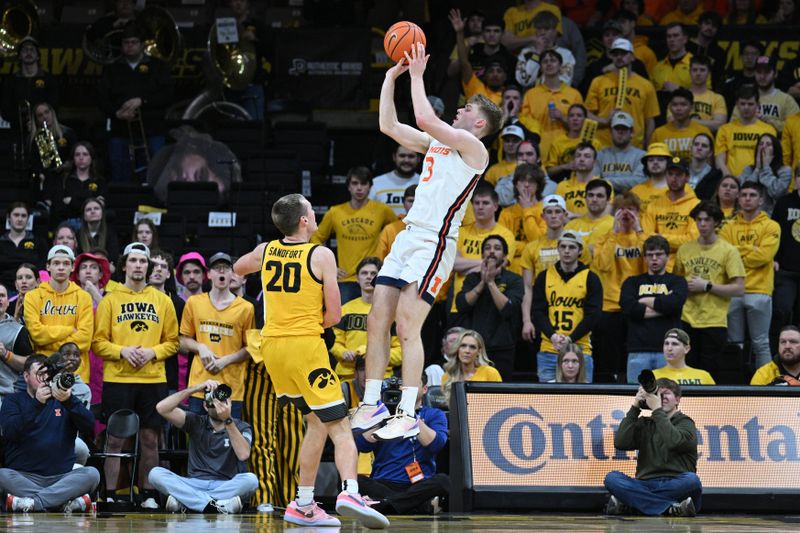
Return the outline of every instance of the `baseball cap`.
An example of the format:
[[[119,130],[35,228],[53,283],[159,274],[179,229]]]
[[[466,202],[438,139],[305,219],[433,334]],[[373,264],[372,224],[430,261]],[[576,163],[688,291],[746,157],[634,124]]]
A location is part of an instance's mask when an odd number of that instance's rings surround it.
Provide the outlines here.
[[[776,63],[774,58],[770,56],[759,56],[756,61],[755,68],[756,69],[776,70]]]
[[[543,209],[550,207],[559,207],[565,211],[567,210],[565,201],[563,197],[559,195],[555,194],[547,195],[543,200]]]
[[[522,128],[516,125],[510,125],[503,128],[501,133],[501,137],[504,137],[508,135],[512,135],[522,139],[526,138],[523,131]]]
[[[38,48],[39,48],[40,45],[37,39],[29,35],[21,39],[18,43],[16,48],[18,52],[24,44],[29,43],[33,45]]]
[[[149,260],[150,256],[150,251],[148,246],[143,243],[139,242],[132,242],[126,246],[123,252],[123,256],[127,256],[131,253],[139,253],[145,255]]]
[[[664,339],[670,338],[674,338],[686,346],[690,346],[690,338],[688,334],[684,330],[677,328],[672,328],[666,332]]]
[[[632,43],[627,39],[622,38],[618,38],[614,40],[612,45],[611,50],[623,50],[627,52],[633,53],[634,49]]]
[[[55,245],[48,250],[47,261],[49,261],[57,255],[66,255],[70,260],[74,261],[75,257],[74,253],[72,249],[65,245]]]
[[[610,31],[615,31],[622,34],[622,27],[621,22],[616,19],[608,19],[604,24],[602,30],[603,32]]]
[[[583,245],[582,238],[580,234],[570,231],[566,231],[559,237],[558,242],[571,242],[576,244],[582,247]]]
[[[622,126],[632,129],[634,124],[633,117],[628,113],[623,111],[619,111],[612,116],[611,123],[611,127]]]
[[[188,262],[193,262],[198,264],[202,268],[204,275],[204,281],[207,277],[208,269],[205,260],[201,254],[197,252],[189,252],[181,256],[176,266],[176,280],[182,285],[184,284],[182,274],[182,266]]]
[[[671,168],[676,168],[680,170],[685,174],[688,175],[690,172],[689,164],[687,160],[683,158],[677,157],[672,157],[668,162],[667,166],[667,170]]]
[[[214,266],[217,262],[222,262],[226,263],[231,266],[233,265],[233,261],[230,255],[224,252],[217,252],[209,259],[208,264],[210,268]]]

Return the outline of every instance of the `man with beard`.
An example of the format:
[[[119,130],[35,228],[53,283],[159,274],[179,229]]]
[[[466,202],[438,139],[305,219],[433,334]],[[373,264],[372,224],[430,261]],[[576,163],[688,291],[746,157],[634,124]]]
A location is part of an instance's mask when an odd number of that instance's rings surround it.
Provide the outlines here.
[[[194,295],[203,293],[203,284],[208,280],[208,270],[203,256],[197,252],[192,251],[182,255],[179,260],[176,269],[176,277],[177,281],[184,289],[180,296],[185,300]]]
[[[597,154],[596,173],[611,184],[617,192],[623,192],[642,183],[645,179],[642,160],[645,154],[644,150],[631,145],[634,124],[633,117],[625,112],[619,111],[611,118],[611,130],[612,146],[604,148]]]
[[[692,54],[694,59],[701,57],[706,57],[709,61],[709,67],[712,79],[712,85],[718,88],[721,84],[725,68],[726,52],[719,45],[717,41],[717,35],[722,23],[721,15],[713,11],[706,11],[699,17],[697,34],[688,41],[687,48]]]
[[[800,329],[793,325],[788,325],[781,328],[778,344],[778,354],[768,363],[758,369],[751,380],[750,385],[790,385],[795,386],[800,385]]]
[[[391,208],[396,216],[404,214],[403,201],[403,194],[407,187],[418,184],[421,176],[416,172],[420,159],[420,154],[398,144],[392,157],[395,167],[392,171],[385,173],[374,178],[369,194],[369,199],[384,203]]]
[[[156,404],[168,395],[164,360],[175,355],[179,348],[178,325],[174,307],[168,296],[146,283],[151,270],[149,247],[136,241],[127,246],[117,268],[125,274],[125,283],[104,297],[97,309],[95,320],[95,332],[92,346],[94,353],[104,359],[103,412],[106,418],[119,409],[132,409],[140,418],[140,443],[141,455],[139,470],[140,505],[143,509],[158,510],[158,494],[148,480],[149,471],[158,464],[158,440],[163,420],[156,410]],[[109,459],[105,464],[107,489],[111,492],[118,488],[119,460]],[[108,452],[119,452],[125,440],[108,435]]]
[[[315,244],[325,244],[333,234],[336,238],[337,260],[340,292],[342,304],[346,303],[358,297],[360,292],[356,268],[362,259],[374,254],[383,228],[397,219],[391,207],[380,202],[369,199],[368,195],[373,182],[370,170],[364,166],[351,168],[348,172],[346,185],[350,194],[350,201],[330,207],[310,240]]]
[[[189,438],[188,477],[183,477],[165,468],[157,466],[150,471],[149,480],[167,498],[165,508],[166,512],[184,512],[188,509],[195,512],[203,512],[208,506],[221,514],[238,514],[258,486],[258,479],[253,473],[247,472],[247,460],[250,456],[253,434],[251,426],[234,415],[231,410],[231,399],[220,400],[213,395],[221,383],[214,380],[207,380],[171,395],[158,403],[156,407],[158,413],[177,428],[185,431]],[[195,394],[202,394],[205,398],[202,403],[203,414],[182,410],[181,405]]]
[[[485,238],[482,244],[482,259],[480,271],[469,274],[465,277],[461,291],[456,295],[455,302],[459,313],[466,317],[466,327],[480,333],[484,339],[487,353],[505,381],[511,381],[514,367],[515,347],[519,339],[521,327],[520,307],[524,292],[522,277],[508,270],[509,243],[500,235],[492,234]]]

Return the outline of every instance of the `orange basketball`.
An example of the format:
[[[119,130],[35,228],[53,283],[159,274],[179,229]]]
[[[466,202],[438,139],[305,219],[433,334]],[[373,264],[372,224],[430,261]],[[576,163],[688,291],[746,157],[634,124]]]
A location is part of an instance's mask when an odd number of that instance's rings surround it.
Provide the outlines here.
[[[419,42],[426,46],[426,39],[425,35],[419,26],[411,22],[405,21],[401,21],[392,25],[386,33],[384,40],[384,48],[388,56],[393,62],[397,62],[404,57],[405,52],[411,53],[412,46]]]

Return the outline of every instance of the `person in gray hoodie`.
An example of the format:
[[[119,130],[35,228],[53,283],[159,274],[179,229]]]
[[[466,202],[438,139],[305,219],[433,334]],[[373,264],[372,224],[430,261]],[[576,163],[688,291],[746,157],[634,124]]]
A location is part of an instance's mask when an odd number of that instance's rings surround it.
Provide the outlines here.
[[[6,312],[9,306],[8,289],[0,283],[0,403],[5,396],[15,392],[14,386],[20,377],[26,359],[33,351],[29,335],[26,329],[10,315]],[[24,389],[24,380],[22,386]]]
[[[634,186],[645,181],[644,169],[641,159],[646,153],[642,150],[631,145],[634,121],[631,115],[623,111],[619,111],[611,118],[611,127],[613,146],[602,149],[598,154],[594,174],[599,176],[611,183],[616,193],[620,193],[628,190]]]

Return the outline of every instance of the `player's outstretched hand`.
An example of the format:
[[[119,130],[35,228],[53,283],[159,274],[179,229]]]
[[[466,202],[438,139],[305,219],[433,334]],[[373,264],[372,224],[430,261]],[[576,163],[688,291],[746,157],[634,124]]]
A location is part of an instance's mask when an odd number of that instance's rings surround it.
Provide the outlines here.
[[[425,70],[429,56],[425,54],[425,46],[421,43],[416,43],[416,46],[411,46],[411,55],[406,51],[405,56],[409,64],[409,72],[412,77],[421,77]]]
[[[408,67],[406,59],[402,58],[401,60],[397,62],[394,66],[387,70],[386,74],[386,78],[392,80],[396,79],[403,73],[407,71],[409,67]]]

